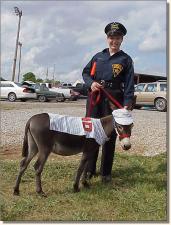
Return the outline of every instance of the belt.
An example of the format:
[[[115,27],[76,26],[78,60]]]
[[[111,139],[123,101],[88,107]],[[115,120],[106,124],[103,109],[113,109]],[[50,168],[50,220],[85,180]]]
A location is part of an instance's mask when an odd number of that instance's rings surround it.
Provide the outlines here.
[[[104,88],[114,88],[119,90],[121,88],[118,86],[119,85],[111,81],[107,81],[101,80],[99,81],[98,82],[103,85]]]

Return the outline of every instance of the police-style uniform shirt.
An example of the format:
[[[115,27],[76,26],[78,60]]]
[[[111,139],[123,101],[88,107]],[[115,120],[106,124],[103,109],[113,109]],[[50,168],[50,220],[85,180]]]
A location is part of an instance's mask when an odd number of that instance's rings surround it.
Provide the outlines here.
[[[131,57],[121,50],[111,56],[110,55],[109,50],[108,48],[103,50],[103,51],[96,54],[83,70],[82,76],[84,81],[89,88],[90,88],[93,82],[95,81],[99,81],[103,80],[107,82],[112,82],[112,89],[119,90],[123,91],[123,96],[124,100],[123,104],[124,106],[132,104],[133,99],[134,95],[134,70],[133,63]],[[96,62],[96,70],[94,76],[91,76],[90,73],[94,62]]]

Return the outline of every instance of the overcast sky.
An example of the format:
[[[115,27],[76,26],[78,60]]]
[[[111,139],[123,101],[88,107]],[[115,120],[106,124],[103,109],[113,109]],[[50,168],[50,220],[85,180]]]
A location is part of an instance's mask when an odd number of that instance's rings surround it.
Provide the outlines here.
[[[14,57],[15,45],[17,32],[18,18],[15,14],[13,7],[17,6],[23,13],[21,20],[20,40],[22,46],[21,76],[28,72],[33,72],[37,78],[45,79],[48,67],[48,78],[52,79],[55,64],[55,80],[73,82],[78,79],[82,81],[82,71],[84,67],[91,59],[93,55],[107,47],[106,36],[104,32],[104,27],[109,23],[115,21],[123,23],[128,31],[123,43],[121,49],[130,55],[134,62],[135,72],[160,75],[166,76],[166,1],[1,1],[1,73],[3,78],[8,79],[12,79],[12,68]],[[17,80],[18,68],[18,60],[17,63],[15,80]]]

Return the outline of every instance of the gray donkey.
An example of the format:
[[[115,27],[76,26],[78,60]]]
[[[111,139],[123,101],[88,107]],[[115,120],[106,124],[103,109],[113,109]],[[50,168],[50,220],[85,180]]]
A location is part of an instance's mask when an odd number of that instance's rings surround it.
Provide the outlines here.
[[[118,134],[121,145],[124,150],[127,150],[131,148],[130,138],[131,134],[131,130],[133,125],[133,121],[129,114],[129,113],[126,109],[126,113],[130,116],[117,116],[118,110],[114,110],[112,115],[107,116],[100,119],[94,119],[90,118],[85,120],[81,118],[82,122],[82,126],[84,129],[85,133],[76,134],[71,132],[70,134],[66,129],[73,127],[77,128],[78,122],[73,126],[72,121],[67,124],[65,120],[61,120],[60,126],[64,127],[64,131],[61,131],[58,126],[58,130],[53,129],[52,125],[57,125],[53,120],[56,117],[47,113],[37,114],[31,117],[26,124],[25,130],[25,134],[23,143],[22,156],[24,157],[20,163],[20,168],[19,173],[17,177],[16,182],[14,189],[14,194],[19,196],[19,187],[22,176],[33,157],[38,153],[38,158],[34,166],[36,174],[36,192],[42,196],[46,196],[42,189],[41,180],[41,175],[46,161],[48,157],[51,152],[64,156],[68,156],[77,154],[81,152],[83,153],[77,172],[75,180],[73,186],[75,192],[79,192],[79,183],[82,174],[82,185],[85,187],[89,187],[89,183],[87,177],[86,168],[88,164],[91,160],[94,153],[94,149],[96,149],[96,145],[100,145],[104,144],[115,130]],[[92,126],[96,127],[93,130],[95,137],[89,135]],[[92,123],[92,120],[96,122],[98,121],[98,126]],[[96,133],[100,133],[101,136],[96,135]],[[78,129],[78,133],[83,132]],[[89,136],[87,138],[87,133]]]

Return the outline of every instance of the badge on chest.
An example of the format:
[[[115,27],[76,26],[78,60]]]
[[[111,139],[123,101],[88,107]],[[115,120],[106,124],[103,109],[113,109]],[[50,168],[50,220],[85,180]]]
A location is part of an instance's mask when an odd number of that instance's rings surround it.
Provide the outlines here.
[[[114,77],[118,76],[122,71],[123,70],[123,66],[120,64],[112,64],[112,69]]]

